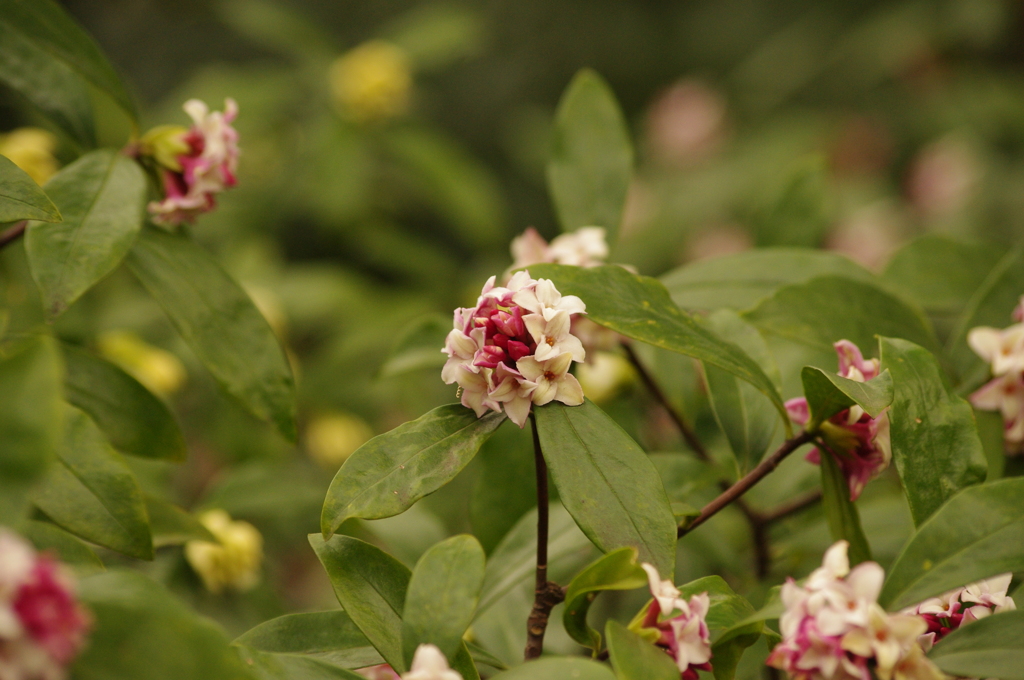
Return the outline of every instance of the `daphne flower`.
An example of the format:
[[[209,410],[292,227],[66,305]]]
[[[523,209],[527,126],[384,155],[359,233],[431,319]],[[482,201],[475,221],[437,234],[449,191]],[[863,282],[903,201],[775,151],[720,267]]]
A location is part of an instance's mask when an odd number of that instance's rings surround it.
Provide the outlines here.
[[[450,669],[446,658],[437,647],[431,644],[421,644],[417,648],[409,671],[401,676],[401,680],[463,680],[461,674],[454,670]]]
[[[538,405],[543,405],[555,400],[570,406],[583,404],[584,397],[581,386],[576,378],[567,372],[572,360],[571,354],[564,353],[542,362],[533,357],[525,357],[519,360],[516,365],[523,377],[535,385],[532,395],[532,402]]]
[[[512,240],[510,249],[513,257],[512,269],[518,269],[541,263],[549,263],[587,267],[599,266],[608,258],[609,250],[605,237],[605,229],[598,227],[583,227],[573,232],[559,235],[549,245],[534,228],[530,227],[521,235]]]
[[[650,590],[660,609],[661,615],[667,615],[677,608],[680,601],[680,592],[670,580],[661,580],[657,569],[652,565],[648,563],[641,563],[642,567],[648,575]]]
[[[1016,609],[1014,600],[1006,594],[1012,579],[1012,574],[1008,573],[958,588],[904,610],[904,614],[916,615],[924,621],[927,632],[923,632],[919,641],[926,651],[952,631],[962,626],[995,613]]]
[[[977,327],[970,330],[967,337],[967,341],[972,350],[980,357],[991,365],[992,375],[999,376],[1009,373],[1019,373],[1024,370],[1024,323],[1019,323],[1002,330],[988,327]]]
[[[552,315],[550,319],[546,319],[540,314],[527,314],[521,318],[537,345],[534,357],[539,361],[543,361],[568,351],[574,361],[581,362],[585,360],[586,353],[580,339],[571,333],[570,313],[563,311],[558,311]]]
[[[875,671],[881,680],[891,680],[895,667],[911,648],[918,646],[917,639],[928,627],[920,617],[908,615],[887,615],[879,606],[873,605],[867,625],[852,629],[843,636],[841,644],[842,649],[861,657],[869,658],[874,657],[876,662]]]
[[[533,313],[542,315],[546,320],[550,320],[557,312],[565,312],[569,314],[580,314],[585,312],[585,306],[579,297],[572,295],[562,296],[551,281],[546,279],[539,279],[535,286],[525,287],[514,294],[512,299],[515,304]]]
[[[710,605],[710,599],[707,592],[694,595],[687,601],[681,598],[679,590],[668,580],[661,580],[657,570],[652,564],[642,563],[642,567],[648,575],[650,589],[654,597],[640,626],[658,631],[656,645],[663,648],[675,661],[680,671],[682,680],[698,680],[697,670],[712,670],[710,663],[712,656],[709,630],[705,621]]]

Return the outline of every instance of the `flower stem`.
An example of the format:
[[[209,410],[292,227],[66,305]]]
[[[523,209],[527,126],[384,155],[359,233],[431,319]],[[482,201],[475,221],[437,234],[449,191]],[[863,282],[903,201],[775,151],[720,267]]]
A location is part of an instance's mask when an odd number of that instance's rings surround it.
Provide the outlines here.
[[[23,236],[27,225],[27,220],[18,222],[0,234],[0,249],[4,248],[12,242]]]
[[[564,600],[564,592],[561,586],[547,579],[549,511],[548,472],[542,453],[536,421],[531,411],[531,421],[535,461],[538,511],[535,592],[535,600],[527,624],[527,641],[524,657],[527,660],[539,657],[543,650],[543,641],[551,610],[556,605]]]

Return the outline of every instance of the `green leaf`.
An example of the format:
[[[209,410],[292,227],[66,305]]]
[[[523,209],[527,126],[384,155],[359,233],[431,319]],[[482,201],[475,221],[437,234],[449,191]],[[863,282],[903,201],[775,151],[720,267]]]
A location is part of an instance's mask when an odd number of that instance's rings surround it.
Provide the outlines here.
[[[86,412],[104,432],[112,445],[123,453],[161,460],[184,461],[187,453],[185,441],[174,416],[168,407],[132,377],[118,367],[85,351],[65,344],[62,348],[66,365],[65,391],[68,402]]]
[[[234,643],[265,652],[306,656],[343,668],[358,668],[383,663],[383,659],[344,610],[327,611],[285,615],[265,622],[251,629],[236,639]]]
[[[52,64],[58,64],[73,71],[79,76],[108,95],[134,121],[137,117],[135,107],[120,78],[95,42],[54,0],[0,0],[0,20],[8,37],[17,36],[19,42],[31,44],[35,50],[46,55]],[[23,93],[31,98],[36,89],[46,89],[48,72],[38,74],[39,82],[25,82]],[[13,60],[18,53],[12,51],[8,59]],[[58,93],[47,92],[46,96],[57,96]],[[0,68],[0,72],[5,72],[7,68]],[[6,50],[8,40],[4,40]]]
[[[309,541],[328,574],[337,597],[343,608],[388,664],[401,674],[407,671],[403,656],[401,634],[403,628],[402,615],[406,593],[411,576],[409,569],[379,549],[357,539],[337,534],[328,542],[317,534],[310,534]],[[479,676],[466,647],[462,645],[451,666],[461,673],[465,680],[477,680]]]
[[[606,228],[608,243],[614,243],[623,213],[627,194],[633,173],[633,150],[626,122],[610,87],[595,71],[584,69],[577,73],[563,95],[557,110],[547,171],[548,187],[563,231],[572,231],[585,226],[600,226]]]
[[[610,660],[618,680],[679,680],[680,671],[669,655],[664,650],[653,645],[650,641],[631,631],[616,621],[608,620],[605,631],[608,642]]]
[[[881,412],[892,403],[894,396],[893,379],[888,370],[884,370],[881,374],[866,382],[855,381],[814,367],[807,366],[802,369],[801,377],[811,416],[807,429],[812,430],[837,413],[854,405],[858,405],[873,418],[878,417]]]
[[[62,366],[55,342],[51,338],[43,336],[32,341],[13,354],[0,360],[0,442],[4,442],[0,449],[0,524],[15,525],[27,509],[28,496],[33,485],[44,476],[59,447],[64,406],[61,396],[61,382]]]
[[[295,390],[291,369],[279,342],[265,319],[239,285],[227,275],[206,251],[182,235],[173,235],[156,228],[146,228],[125,260],[133,273],[163,308],[184,339],[222,387],[257,416],[271,422],[290,440],[295,440]]]
[[[470,499],[469,518],[474,533],[487,553],[491,553],[522,516],[536,506],[536,493],[535,484],[508,484],[509,479],[530,479],[535,477],[532,434],[528,428],[520,429],[508,420],[481,448],[473,464],[479,471]],[[1000,455],[1002,455],[1002,440],[1000,431]]]
[[[141,228],[147,190],[145,174],[138,163],[113,150],[97,150],[82,157],[53,176],[45,185],[48,193],[61,210],[64,220],[53,224],[34,222],[28,226],[25,245],[32,274],[40,290],[47,316],[52,320],[61,314],[86,291],[115,268],[129,251]]]
[[[674,305],[663,285],[655,279],[630,273],[621,267],[611,265],[589,268],[545,264],[530,266],[532,276],[552,279],[562,295],[578,295],[586,305],[589,319],[629,337],[665,349],[686,355],[723,369],[750,383],[770,399],[784,420],[788,434],[790,426],[783,402],[774,383],[754,360],[734,344],[725,341]]]
[[[528,662],[491,677],[492,680],[615,680],[615,676],[608,666],[594,661],[579,658],[561,657],[546,657]]]
[[[439,348],[444,346],[447,335],[453,327],[450,320],[438,314],[419,318],[402,333],[380,371],[380,377],[389,377],[402,374],[419,369],[438,368],[446,362],[446,356]]]
[[[102,571],[106,568],[91,547],[66,531],[48,522],[31,520],[20,526],[20,531],[34,545],[37,550],[54,552],[61,562],[73,565],[78,573]]]
[[[60,464],[52,466],[49,477],[33,493],[33,503],[55,523],[81,538],[139,559],[153,560],[153,546],[144,499],[137,481],[119,454],[112,450],[100,431],[86,414],[67,406],[63,444],[59,451]]]
[[[749,309],[784,286],[801,283],[821,275],[835,275],[854,280],[869,282],[877,279],[873,274],[840,254],[810,249],[777,247],[759,249],[691,263],[663,275],[661,279],[676,304],[685,309],[715,309],[723,307],[738,310]]]
[[[713,365],[705,364],[704,369],[709,400],[715,418],[728,440],[741,472],[749,469],[759,461],[770,444],[778,426],[778,417],[769,401],[750,384]],[[777,386],[782,383],[768,346],[756,329],[731,310],[721,309],[710,315],[707,320],[711,330],[727,341],[735,343],[761,366]]]
[[[463,635],[472,621],[478,603],[485,570],[485,555],[478,541],[472,536],[463,534],[452,537],[430,548],[420,559],[414,568],[405,598],[402,634],[403,653],[407,666],[411,665],[415,651],[420,644],[434,644],[451,661],[461,649]]]
[[[218,539],[201,523],[191,514],[184,509],[162,500],[149,496],[145,496],[145,504],[150,524],[153,546],[157,548],[170,545],[179,545],[191,540],[196,540],[217,543]]]
[[[882,364],[894,375],[895,398],[889,412],[892,453],[915,522],[918,526],[960,489],[985,480],[987,464],[971,406],[951,390],[935,357],[925,349],[904,340],[880,338]]]
[[[928,322],[921,311],[911,304],[870,283],[830,275],[818,277],[805,282],[781,288],[743,316],[761,330],[805,345],[831,350],[834,342],[845,338],[862,348],[873,346],[875,335],[905,338],[933,350],[938,346]]]
[[[910,606],[954,588],[1003,573],[1024,570],[1024,505],[1020,501],[1024,491],[1024,478],[1014,477],[987,484],[968,487],[955,495],[929,517],[909,540],[890,569],[878,602],[887,610],[894,611]]]
[[[845,540],[849,542],[848,556],[852,566],[871,559],[871,552],[865,536],[861,527],[859,515],[856,507],[849,497],[850,493],[847,481],[841,469],[831,454],[826,451],[820,451],[820,460],[822,491],[823,495],[822,504],[833,541]]]
[[[572,579],[567,587],[563,612],[563,622],[566,632],[579,643],[592,649],[597,653],[601,650],[601,635],[587,624],[587,615],[591,604],[600,592],[608,590],[629,590],[644,587],[648,582],[646,573],[637,562],[637,552],[635,548],[625,547],[608,553],[589,565]]]
[[[300,655],[264,652],[241,645],[234,645],[240,657],[259,680],[365,680],[365,676],[324,662],[318,659]]]
[[[583,531],[597,547],[606,552],[625,546],[637,548],[640,561],[652,563],[662,574],[674,574],[676,546],[676,523],[659,475],[643,450],[601,409],[588,400],[581,406],[567,407],[557,402],[533,409],[542,451],[563,504]]]
[[[59,222],[62,218],[58,209],[33,179],[6,157],[0,154],[0,224],[24,220],[37,220],[49,222]]]
[[[820,242],[826,230],[831,226],[832,220],[828,208],[828,169],[824,158],[819,155],[812,155],[799,161],[788,173],[782,190],[769,207],[754,218],[758,244],[764,245],[801,246],[813,246]]]
[[[466,646],[475,664],[480,665],[486,665],[498,670],[507,670],[508,666],[503,661],[478,645],[471,642],[467,641]]]
[[[489,413],[478,419],[473,411],[458,403],[437,408],[412,421],[372,439],[354,452],[341,467],[330,485],[324,504],[321,519],[321,530],[325,537],[330,537],[347,518],[374,519],[388,517],[401,513],[421,498],[437,490],[452,480],[476,454],[480,447],[505,419],[504,413]]]
[[[94,623],[89,635],[89,643],[71,667],[71,675],[78,680],[181,680],[185,678],[215,678],[219,680],[250,680],[255,677],[246,668],[220,628],[208,619],[201,617],[155,582],[135,571],[113,570],[80,580],[79,597],[93,615]]]
[[[1006,680],[1024,680],[1024,611],[1006,611],[970,623],[955,630],[933,647],[928,656],[941,670],[950,675],[961,677],[988,677]]]

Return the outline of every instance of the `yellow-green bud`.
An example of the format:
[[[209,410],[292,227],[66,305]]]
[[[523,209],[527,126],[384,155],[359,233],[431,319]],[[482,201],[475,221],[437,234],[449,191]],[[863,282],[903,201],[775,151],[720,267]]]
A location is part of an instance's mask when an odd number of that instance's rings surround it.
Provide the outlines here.
[[[258,583],[263,555],[263,537],[253,525],[243,521],[233,521],[225,510],[216,509],[205,512],[198,519],[214,536],[218,542],[190,541],[185,545],[185,556],[190,565],[201,578],[207,590],[215,594],[227,589],[242,591],[250,589]]]
[[[188,129],[179,125],[163,125],[152,128],[140,140],[139,149],[141,155],[151,157],[160,165],[174,172],[182,172],[182,166],[177,160],[179,156],[186,154],[190,151],[190,146],[185,140]]]
[[[184,365],[176,356],[167,351],[148,344],[132,332],[123,330],[107,331],[98,338],[97,343],[100,354],[120,367],[135,378],[154,394],[165,398],[178,391],[185,382],[187,375]]]
[[[411,70],[404,52],[395,45],[379,40],[372,40],[360,45],[338,58],[330,67],[330,85],[335,104],[342,114],[358,122],[363,123],[389,119],[402,115],[408,109],[412,84]]]
[[[329,469],[337,468],[357,449],[374,435],[373,431],[367,423],[355,415],[343,413],[334,413],[318,417],[311,422],[306,429],[305,444],[310,456],[321,465]]]
[[[57,138],[47,130],[31,127],[22,127],[0,136],[0,154],[6,157],[27,174],[39,185],[44,184],[58,169],[58,164],[54,154],[57,144]]]

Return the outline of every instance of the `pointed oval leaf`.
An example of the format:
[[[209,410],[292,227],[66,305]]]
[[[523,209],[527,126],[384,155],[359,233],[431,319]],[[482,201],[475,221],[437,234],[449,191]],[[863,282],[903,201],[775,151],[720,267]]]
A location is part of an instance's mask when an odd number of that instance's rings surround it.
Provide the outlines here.
[[[7,30],[30,42],[39,50],[45,53],[53,60],[71,69],[79,76],[111,97],[133,121],[137,118],[134,104],[118,75],[95,42],[54,0],[0,0],[0,22],[6,24]],[[25,93],[31,96],[31,89]]]
[[[20,527],[21,533],[30,540],[37,550],[50,551],[56,555],[60,561],[73,566],[78,574],[99,572],[105,569],[103,563],[91,547],[71,534],[57,526],[48,522],[31,520]]]
[[[412,421],[370,440],[351,455],[339,470],[331,484],[324,503],[321,521],[322,534],[329,538],[347,518],[377,519],[399,514],[423,497],[437,490],[452,480],[476,454],[480,447],[505,419],[504,413],[489,413],[478,419],[473,411],[458,403],[437,408]]]
[[[66,365],[65,392],[68,402],[86,412],[104,432],[112,445],[121,452],[141,457],[173,461],[184,461],[187,454],[186,443],[175,418],[165,403],[153,395],[134,378],[115,365],[80,349],[65,344],[62,348]]]
[[[909,540],[890,569],[879,599],[881,605],[891,611],[902,609],[949,590],[1003,573],[1024,570],[1024,505],[1020,500],[1024,494],[1024,478],[1017,477],[965,488],[957,493],[929,517]]]
[[[93,285],[116,268],[132,246],[141,228],[147,188],[145,175],[138,163],[113,150],[97,150],[82,157],[53,176],[46,184],[47,192],[59,207],[64,218],[60,223],[33,222],[27,227],[26,250],[33,277],[40,290],[47,315],[51,319],[57,317]]]
[[[664,286],[656,279],[633,274],[621,267],[612,265],[590,268],[545,264],[530,266],[531,275],[551,279],[562,294],[579,296],[587,306],[588,319],[624,335],[658,347],[686,355],[721,368],[750,383],[771,400],[789,429],[789,421],[782,399],[774,383],[757,363],[737,346],[724,340],[676,306],[671,300]]]
[[[610,660],[618,680],[678,680],[681,672],[668,654],[662,649],[654,646],[650,641],[631,631],[616,621],[608,620],[605,630],[608,643]]]
[[[616,680],[612,670],[606,665],[586,659],[566,657],[546,657],[528,662],[493,676],[491,680]]]
[[[854,381],[809,365],[802,369],[801,377],[811,416],[807,429],[813,429],[835,414],[854,405],[858,405],[872,417],[877,417],[892,403],[894,393],[893,380],[888,369],[867,382]]]
[[[365,680],[366,676],[324,662],[319,659],[300,655],[266,652],[235,643],[234,647],[242,660],[260,680]]]
[[[556,115],[549,163],[547,169],[548,187],[563,231],[572,231],[585,226],[600,226],[606,228],[609,242],[613,243],[623,214],[626,198],[633,172],[633,149],[624,117],[610,87],[595,71],[585,69],[576,74],[560,101]]]
[[[895,398],[889,411],[890,437],[893,457],[916,525],[920,524],[960,489],[985,481],[987,463],[971,406],[951,390],[935,357],[925,349],[905,340],[880,338],[882,365],[894,375]]]
[[[829,453],[822,451],[820,457],[822,492],[822,503],[831,536],[833,541],[845,540],[849,542],[848,552],[850,564],[855,565],[871,559],[871,552],[866,538],[862,530],[858,511],[850,496],[848,483],[839,465]]]
[[[343,668],[359,668],[384,663],[383,659],[344,610],[287,614],[267,621],[251,629],[236,639],[234,643],[265,652],[307,656]]]
[[[482,547],[474,537],[465,534],[452,537],[430,548],[420,559],[414,568],[405,598],[402,637],[404,660],[410,666],[416,649],[421,644],[434,644],[449,660],[453,660],[461,648],[463,636],[473,619],[479,599],[485,568],[485,557]]]
[[[5,156],[0,155],[0,223],[5,223],[23,220],[36,220],[48,222],[59,222],[62,218],[60,212],[43,190],[23,171]]]
[[[217,263],[209,253],[182,235],[173,235],[156,228],[145,228],[125,261],[134,274],[162,307],[185,340],[222,387],[258,417],[272,422],[287,439],[295,440],[295,408],[294,383],[290,366],[282,348],[266,320],[241,288]]]
[[[1006,611],[974,621],[955,630],[933,647],[928,656],[945,673],[956,677],[998,678],[1005,680],[1024,680],[1024,611]]]
[[[602,552],[628,546],[636,548],[641,561],[652,563],[662,574],[674,573],[676,546],[676,522],[659,475],[643,450],[601,409],[588,400],[582,406],[568,407],[556,402],[534,409],[542,451],[563,504],[586,535]]]
[[[144,498],[137,481],[123,460],[109,445],[96,425],[81,411],[68,406],[66,415],[63,442],[59,452],[60,464],[52,466],[49,477],[33,492],[33,503],[55,523],[81,538],[139,559],[153,559],[153,545]]]
[[[600,592],[608,590],[629,590],[644,587],[648,582],[646,573],[637,562],[637,552],[635,548],[625,547],[608,553],[589,565],[572,579],[567,587],[563,612],[563,623],[566,631],[573,639],[597,652],[601,651],[601,637],[599,632],[591,628],[587,623],[587,615],[591,604]]]

